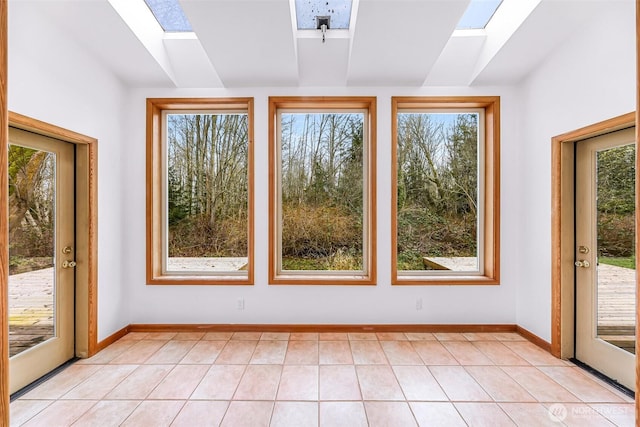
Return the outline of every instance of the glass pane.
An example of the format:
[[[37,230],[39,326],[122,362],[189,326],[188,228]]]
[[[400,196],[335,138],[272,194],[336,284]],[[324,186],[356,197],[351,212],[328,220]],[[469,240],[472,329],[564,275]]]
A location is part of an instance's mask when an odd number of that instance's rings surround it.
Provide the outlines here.
[[[166,32],[191,32],[192,28],[181,7],[177,0],[144,0],[154,16],[162,28]]]
[[[472,0],[459,22],[456,29],[460,30],[469,29],[484,29],[495,13],[497,9],[501,4],[503,0]]]
[[[479,113],[399,113],[398,117],[397,154],[397,249],[398,270],[403,271],[429,270],[475,272],[479,271],[478,252],[478,158],[479,135],[478,131]]]
[[[9,324],[10,357],[18,354],[53,337],[55,321],[55,274],[54,270],[55,226],[55,154],[10,144],[8,152],[9,160]]]
[[[349,29],[352,4],[351,0],[295,0],[297,26],[299,30],[314,30],[318,29],[316,16],[330,16],[329,28],[334,29]]]
[[[167,248],[166,271],[179,273],[198,272],[203,273],[236,272],[247,269],[248,255],[248,114],[167,114],[167,172],[165,184],[168,192],[165,207],[167,226],[165,244]]]
[[[281,242],[282,270],[327,271],[363,271],[363,209],[364,205],[363,162],[365,155],[363,145],[364,113],[282,113],[281,118]]]
[[[635,290],[636,286],[635,245],[635,146],[631,144],[601,151],[596,154],[597,168],[597,254],[598,259],[597,276],[597,307],[598,337],[635,354]]]

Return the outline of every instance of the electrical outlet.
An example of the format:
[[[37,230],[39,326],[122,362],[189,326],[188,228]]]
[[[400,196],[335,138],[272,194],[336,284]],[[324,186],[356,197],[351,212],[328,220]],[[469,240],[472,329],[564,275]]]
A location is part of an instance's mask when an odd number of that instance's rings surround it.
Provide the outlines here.
[[[243,298],[238,298],[237,303],[237,309],[240,310],[244,310],[245,307],[245,303]]]
[[[422,310],[423,306],[423,302],[421,297],[420,297],[416,299],[416,309],[417,311]]]

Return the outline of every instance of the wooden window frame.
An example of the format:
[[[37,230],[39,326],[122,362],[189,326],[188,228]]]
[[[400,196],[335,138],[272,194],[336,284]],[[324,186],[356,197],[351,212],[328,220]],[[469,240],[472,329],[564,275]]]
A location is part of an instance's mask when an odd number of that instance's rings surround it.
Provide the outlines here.
[[[377,268],[376,259],[376,226],[376,116],[376,97],[269,97],[269,263],[269,283],[273,285],[375,285]],[[368,184],[365,208],[368,221],[365,231],[364,263],[368,268],[362,273],[345,271],[333,272],[303,271],[281,272],[279,267],[281,263],[278,237],[279,221],[279,205],[278,152],[280,145],[278,141],[278,110],[298,110],[302,111],[315,110],[321,112],[331,111],[333,109],[340,111],[349,110],[365,110],[368,125],[366,131],[367,137],[367,161],[362,163],[366,171]]]
[[[391,143],[392,159],[392,176],[391,249],[391,272],[393,285],[498,285],[500,281],[500,154],[500,97],[496,96],[483,97],[392,97],[392,139]],[[397,237],[398,227],[397,212],[397,150],[398,114],[404,111],[428,111],[440,112],[448,110],[457,110],[482,109],[484,113],[484,144],[484,188],[480,192],[484,201],[480,227],[483,227],[483,238],[481,242],[481,273],[471,275],[461,271],[445,275],[415,274],[403,274],[398,270]]]
[[[147,190],[146,205],[147,239],[146,247],[147,259],[146,271],[147,284],[152,285],[254,285],[254,173],[253,169],[254,125],[254,98],[147,98],[147,106],[146,140],[147,146],[146,172]],[[248,149],[247,153],[248,183],[248,261],[246,275],[231,275],[224,272],[203,274],[192,273],[186,274],[168,274],[163,271],[163,252],[162,248],[164,215],[163,204],[163,187],[164,165],[162,147],[164,112],[174,113],[198,111],[217,111],[246,111],[248,116]]]

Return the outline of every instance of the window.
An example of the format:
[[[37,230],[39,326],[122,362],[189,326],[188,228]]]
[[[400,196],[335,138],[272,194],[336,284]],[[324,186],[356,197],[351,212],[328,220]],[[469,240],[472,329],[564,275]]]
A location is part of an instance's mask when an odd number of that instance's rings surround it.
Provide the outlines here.
[[[253,98],[232,98],[228,99],[147,99],[147,283],[152,284],[253,284]]]
[[[271,284],[374,284],[376,268],[375,259],[375,187],[375,98],[354,97],[338,98],[323,97],[319,98],[271,97],[269,138],[270,150],[270,223],[269,278]]]
[[[144,0],[145,2],[160,25],[165,32],[191,32],[192,30],[191,26],[178,1],[176,0]]]
[[[471,1],[465,12],[456,27],[457,30],[480,29],[484,29],[492,18],[498,8],[501,4],[503,0],[471,0]]]
[[[350,23],[352,4],[352,0],[295,0],[295,5],[297,26],[299,30],[314,30],[318,29],[318,22],[317,17],[328,18],[329,22],[328,27],[332,29],[348,29]]]
[[[499,97],[473,97],[431,98],[392,98],[392,158],[393,170],[392,199],[392,284],[499,284]]]

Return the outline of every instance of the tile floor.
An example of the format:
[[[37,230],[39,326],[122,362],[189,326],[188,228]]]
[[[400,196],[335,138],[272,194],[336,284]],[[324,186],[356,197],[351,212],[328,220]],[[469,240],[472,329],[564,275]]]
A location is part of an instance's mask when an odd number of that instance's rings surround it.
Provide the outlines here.
[[[349,333],[219,333],[131,333],[93,357],[76,363],[11,404],[11,426],[18,426],[216,426],[389,426],[393,427],[418,426],[634,426],[634,408],[632,400],[566,361],[559,360],[514,333]]]

